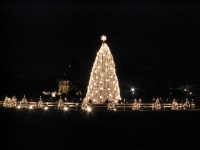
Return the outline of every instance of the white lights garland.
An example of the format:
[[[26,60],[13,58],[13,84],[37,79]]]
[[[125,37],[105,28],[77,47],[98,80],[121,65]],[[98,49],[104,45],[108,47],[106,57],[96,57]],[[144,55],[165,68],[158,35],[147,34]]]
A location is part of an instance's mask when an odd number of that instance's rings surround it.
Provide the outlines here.
[[[12,107],[16,107],[17,105],[17,98],[14,96],[12,96],[12,99],[6,96],[3,102],[3,107],[11,108]]]
[[[178,110],[179,108],[178,109],[178,104],[176,100],[177,99],[173,99],[172,103],[171,110]]]
[[[161,110],[161,107],[160,100],[157,98],[154,105],[154,109],[157,110]]]
[[[191,106],[189,101],[190,100],[186,99],[183,105],[183,109],[186,110],[186,109],[190,109]]]
[[[116,111],[115,103],[116,102],[112,100],[112,101],[109,102],[108,105],[107,109],[110,111]]]
[[[140,110],[140,103],[136,100],[138,99],[134,99],[133,106],[132,105],[132,110]]]
[[[38,108],[44,108],[43,100],[42,99],[40,95],[40,98],[38,102]]]

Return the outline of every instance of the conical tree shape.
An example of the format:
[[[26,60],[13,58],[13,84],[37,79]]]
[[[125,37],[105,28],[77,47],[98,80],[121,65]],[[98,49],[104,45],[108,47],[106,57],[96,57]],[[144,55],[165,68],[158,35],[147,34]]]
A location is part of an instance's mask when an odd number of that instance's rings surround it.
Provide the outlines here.
[[[101,47],[97,54],[91,73],[89,81],[89,84],[87,88],[87,92],[86,97],[85,97],[87,101],[90,100],[95,104],[100,104],[105,103],[106,100],[110,101],[114,100],[119,100],[121,99],[120,95],[120,91],[119,87],[118,80],[116,73],[115,67],[115,63],[113,59],[113,57],[110,50],[108,46],[104,41],[106,40],[106,37],[104,36],[100,37],[102,38],[103,42]]]

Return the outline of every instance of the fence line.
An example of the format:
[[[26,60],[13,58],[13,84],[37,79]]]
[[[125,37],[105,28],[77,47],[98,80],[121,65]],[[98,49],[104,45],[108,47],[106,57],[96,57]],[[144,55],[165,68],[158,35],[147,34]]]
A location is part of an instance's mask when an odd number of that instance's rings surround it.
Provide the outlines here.
[[[132,110],[133,103],[124,103],[122,104],[115,104],[115,107],[117,111],[125,111]],[[82,103],[70,102],[64,102],[62,103],[66,106],[68,106],[69,110],[81,110]],[[155,110],[154,103],[140,103],[140,110]],[[104,104],[90,104],[93,110],[107,110],[108,106],[108,104],[106,103]],[[52,109],[58,109],[58,102],[44,102],[42,103],[46,106],[47,104],[49,108]],[[172,104],[170,103],[161,103],[161,110],[171,110]],[[38,102],[29,102],[26,104],[33,106],[34,109],[38,109]],[[178,106],[179,110],[183,110],[183,103],[178,103]],[[191,108],[189,109],[196,109],[195,106],[195,104],[191,104]],[[0,101],[0,107],[3,107],[3,101]],[[18,100],[17,105],[21,104],[20,103]]]

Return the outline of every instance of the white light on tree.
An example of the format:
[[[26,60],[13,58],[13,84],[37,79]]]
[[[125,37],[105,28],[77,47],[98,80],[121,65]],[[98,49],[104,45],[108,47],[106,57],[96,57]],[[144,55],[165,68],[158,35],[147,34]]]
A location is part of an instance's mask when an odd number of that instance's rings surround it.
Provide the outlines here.
[[[17,98],[14,96],[12,96],[12,99],[6,96],[3,102],[3,106],[6,107],[11,108],[12,107],[16,107],[17,105]]]
[[[108,46],[105,42],[107,38],[106,37],[104,34],[102,37],[101,35],[101,39],[103,42],[101,46],[99,52],[98,50],[97,54],[90,76],[89,84],[87,90],[86,96],[85,98],[92,101],[92,103],[100,104],[105,103],[106,100],[112,101],[119,100],[121,99],[120,95],[120,91],[119,87],[118,80],[116,73],[115,67],[115,63],[113,59],[113,57]],[[95,98],[95,102],[94,100]]]

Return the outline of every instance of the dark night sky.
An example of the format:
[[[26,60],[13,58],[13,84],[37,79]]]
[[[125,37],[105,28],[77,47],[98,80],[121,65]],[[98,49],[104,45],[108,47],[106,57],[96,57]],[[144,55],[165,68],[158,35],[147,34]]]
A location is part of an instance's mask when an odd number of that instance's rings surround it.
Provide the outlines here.
[[[120,84],[123,87],[134,86],[140,88],[158,88],[167,87],[177,82],[191,81],[196,80],[199,76],[200,60],[197,54],[200,48],[199,44],[200,36],[200,3],[191,1],[189,2],[181,2],[177,1],[173,2],[161,1],[163,2],[129,1],[118,2],[112,1],[106,1],[96,2],[86,1],[66,2],[60,0],[58,1],[6,1],[0,4],[1,20],[1,72],[3,75],[1,82],[5,89],[2,93],[2,96],[12,88],[16,89],[19,81],[29,78],[34,80],[35,84],[45,78],[56,77],[61,75],[68,70],[69,63],[73,73],[73,77],[86,83],[87,84],[92,66],[97,52],[101,45],[100,36],[104,34],[108,37],[107,43],[113,55]]]

